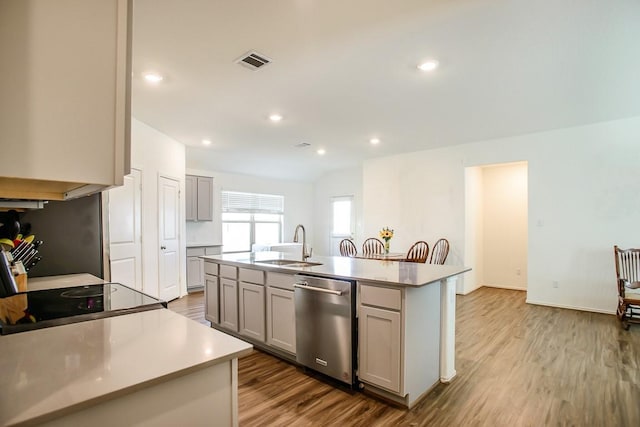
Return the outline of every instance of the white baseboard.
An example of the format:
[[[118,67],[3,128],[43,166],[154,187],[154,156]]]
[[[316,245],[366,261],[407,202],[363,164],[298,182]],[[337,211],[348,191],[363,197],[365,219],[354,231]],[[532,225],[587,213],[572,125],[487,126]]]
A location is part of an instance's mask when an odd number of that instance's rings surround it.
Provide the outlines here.
[[[617,310],[605,310],[593,308],[576,306],[570,305],[559,304],[542,301],[537,301],[527,298],[526,303],[534,305],[538,305],[559,308],[576,310],[581,311],[593,312],[598,313],[615,315]]]
[[[527,291],[527,288],[525,287],[506,286],[502,285],[484,284],[483,284],[482,286],[487,287],[505,289],[523,291]]]
[[[467,295],[482,287],[482,285],[480,285],[476,287],[471,289],[466,290],[462,292],[456,292],[457,295]]]

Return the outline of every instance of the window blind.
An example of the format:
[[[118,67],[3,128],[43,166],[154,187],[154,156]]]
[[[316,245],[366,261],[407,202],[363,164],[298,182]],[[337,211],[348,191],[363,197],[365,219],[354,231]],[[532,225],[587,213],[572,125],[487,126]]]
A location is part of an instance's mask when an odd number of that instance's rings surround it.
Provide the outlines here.
[[[284,196],[263,194],[236,192],[226,191],[222,191],[222,212],[238,212],[261,213],[281,214],[284,213]]]

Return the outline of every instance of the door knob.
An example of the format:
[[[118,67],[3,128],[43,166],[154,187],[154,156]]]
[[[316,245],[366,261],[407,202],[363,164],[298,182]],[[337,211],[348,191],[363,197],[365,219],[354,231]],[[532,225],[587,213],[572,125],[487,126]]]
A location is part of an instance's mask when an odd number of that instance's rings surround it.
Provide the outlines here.
[[[164,250],[166,249],[166,246],[160,246],[162,247],[159,249]]]

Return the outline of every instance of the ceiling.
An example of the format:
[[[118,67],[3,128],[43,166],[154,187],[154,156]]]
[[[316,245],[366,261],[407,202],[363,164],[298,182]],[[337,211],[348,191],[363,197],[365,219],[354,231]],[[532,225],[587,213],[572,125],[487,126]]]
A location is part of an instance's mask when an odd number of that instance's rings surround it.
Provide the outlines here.
[[[636,0],[490,0],[486,1],[402,0],[134,0],[133,67],[133,117],[187,145],[188,165],[193,168],[310,181],[331,170],[355,166],[370,158],[640,115],[640,2]],[[253,49],[274,61],[255,72],[234,63],[241,55]],[[424,59],[437,59],[441,65],[432,73],[421,72],[416,66]],[[147,83],[141,76],[150,70],[163,74],[164,80],[155,86]],[[284,117],[280,123],[269,122],[268,116],[276,111]],[[368,142],[374,136],[382,140],[376,147]],[[201,145],[203,138],[213,141],[209,148]],[[312,144],[306,148],[293,147],[302,142]],[[321,147],[327,151],[322,157],[315,152]]]

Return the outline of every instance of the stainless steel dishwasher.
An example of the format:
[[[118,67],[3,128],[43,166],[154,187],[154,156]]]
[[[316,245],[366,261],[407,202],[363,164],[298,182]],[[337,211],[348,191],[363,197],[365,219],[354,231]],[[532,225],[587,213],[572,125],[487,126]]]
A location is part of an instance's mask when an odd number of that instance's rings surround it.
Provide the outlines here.
[[[303,275],[295,275],[294,289],[296,324],[296,355],[298,363],[354,387],[355,383],[355,330],[356,326],[355,317],[355,282],[315,277]]]

